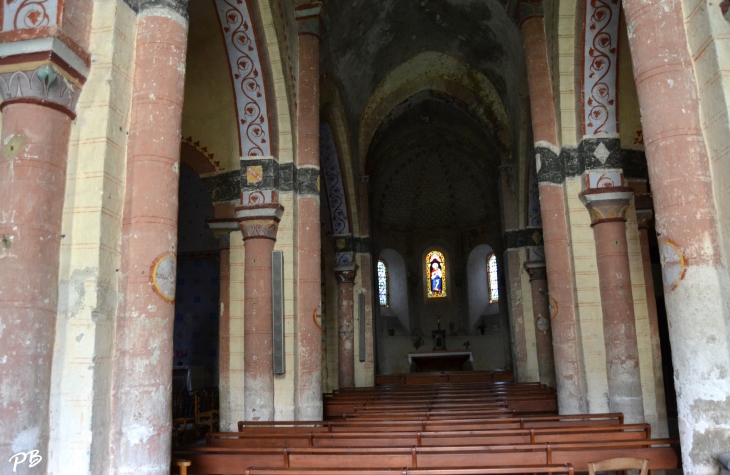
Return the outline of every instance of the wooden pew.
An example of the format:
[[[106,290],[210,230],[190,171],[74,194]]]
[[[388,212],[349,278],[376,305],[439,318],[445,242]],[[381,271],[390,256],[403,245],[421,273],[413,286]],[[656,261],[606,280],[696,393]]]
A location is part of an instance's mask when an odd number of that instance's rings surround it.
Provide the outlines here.
[[[193,447],[174,451],[173,457],[191,461],[190,474],[218,474],[222,475],[239,474],[249,467],[290,468],[311,468],[326,467],[347,468],[449,468],[483,466],[510,466],[572,463],[576,471],[587,471],[587,464],[592,461],[621,457],[632,457],[650,460],[650,470],[680,468],[679,442],[675,440],[658,440],[649,440],[571,443],[502,445],[498,446],[435,447],[320,448],[316,447],[268,448],[239,448]]]
[[[238,421],[238,431],[253,429],[260,433],[293,433],[297,432],[309,433],[310,431],[321,432],[354,431],[415,431],[482,430],[491,428],[514,429],[562,427],[590,427],[623,424],[623,413],[608,413],[606,414],[590,414],[535,416],[513,418],[457,419],[436,420],[388,421],[337,420],[331,421],[278,421],[266,422]]]
[[[294,468],[247,468],[244,475],[375,475],[500,475],[534,473],[543,473],[547,474],[562,473],[573,475],[574,470],[571,464],[565,465],[523,465],[508,467],[499,466],[495,467],[469,467],[453,469],[447,468],[421,469],[406,468],[396,469],[342,469],[320,468],[310,469]]]
[[[206,437],[206,445],[212,447],[376,447],[477,446],[489,446],[537,443],[580,442],[585,440],[602,441],[651,439],[651,426],[646,424],[595,427],[524,429],[434,432],[392,432],[384,433],[362,432],[311,432],[307,434],[260,434],[253,431],[246,433],[209,433]]]

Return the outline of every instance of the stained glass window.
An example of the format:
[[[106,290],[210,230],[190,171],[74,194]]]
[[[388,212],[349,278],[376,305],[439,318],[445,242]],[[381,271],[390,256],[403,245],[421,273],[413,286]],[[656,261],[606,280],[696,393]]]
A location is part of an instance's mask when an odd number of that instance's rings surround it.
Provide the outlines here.
[[[426,267],[426,280],[427,294],[428,298],[437,298],[446,297],[446,264],[444,254],[438,251],[432,251],[427,254],[425,263]]]
[[[489,298],[489,302],[492,303],[498,302],[499,298],[498,279],[498,275],[496,255],[493,253],[489,255],[487,263],[487,270]]]
[[[381,307],[389,307],[388,279],[389,279],[388,273],[388,269],[386,263],[382,260],[378,260],[377,269],[379,300]]]

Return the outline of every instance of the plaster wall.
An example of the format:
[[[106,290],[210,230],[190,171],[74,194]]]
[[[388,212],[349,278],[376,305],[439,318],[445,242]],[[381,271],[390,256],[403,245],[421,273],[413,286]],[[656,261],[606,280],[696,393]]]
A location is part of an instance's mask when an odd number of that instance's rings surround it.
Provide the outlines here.
[[[374,300],[368,290],[369,281],[373,275],[371,259],[369,255],[363,254],[356,254],[356,262],[360,269],[355,280],[354,291],[354,328],[355,382],[356,387],[371,387],[375,385],[375,362],[374,347],[373,308],[372,308]],[[359,358],[360,350],[360,320],[359,295],[365,293],[365,308],[363,313],[365,317],[365,361],[361,362]]]
[[[510,315],[509,323],[510,339],[513,354],[512,357],[514,365],[513,370],[516,381],[523,382],[527,380],[528,351],[525,336],[525,328],[524,315],[525,307],[523,301],[523,297],[527,292],[522,292],[520,273],[520,253],[519,249],[508,249],[504,254],[504,260],[506,263],[507,296],[509,303],[508,307]]]
[[[600,291],[597,267],[595,242],[589,214],[587,209],[578,198],[581,188],[580,177],[566,178],[565,186],[566,207],[568,211],[569,233],[574,274],[574,286],[576,294],[576,311],[580,332],[580,340],[586,377],[588,409],[591,413],[609,412],[607,374]]]
[[[525,374],[525,381],[535,382],[540,380],[539,375],[539,366],[537,352],[537,347],[534,314],[532,294],[532,289],[530,281],[530,277],[524,267],[525,262],[528,260],[528,251],[524,248],[519,249],[520,265],[520,278],[523,313],[525,344],[527,355]]]
[[[295,344],[296,340],[296,330],[295,319],[297,302],[295,289],[296,277],[296,222],[295,218],[296,208],[295,194],[289,192],[279,194],[279,200],[285,211],[279,224],[276,243],[273,249],[282,251],[284,259],[284,302],[285,364],[285,373],[281,375],[275,375],[275,420],[295,420],[295,413],[294,387],[296,356]]]
[[[625,19],[622,8],[619,26],[619,43],[617,79],[618,89],[618,126],[621,148],[644,151],[643,131],[636,87],[633,74],[629,44]]]
[[[323,311],[324,332],[323,349],[325,353],[325,361],[326,365],[323,369],[322,381],[324,392],[330,392],[339,388],[338,357],[338,290],[333,268],[334,264],[334,247],[326,235],[322,232],[322,256],[323,264],[322,285],[324,290]]]
[[[182,134],[184,138],[191,137],[193,143],[198,142],[197,149],[206,148],[207,156],[213,155],[213,162],[219,162],[216,166],[216,170],[227,171],[240,169],[239,155],[238,131],[233,88],[224,41],[213,2],[194,1],[189,4],[189,15],[190,19],[186,68]]]
[[[402,256],[396,251],[392,249],[384,249],[380,254],[379,258],[385,261],[388,271],[388,283],[389,307],[380,307],[380,315],[388,317],[396,317],[405,330],[410,330],[408,299],[408,290],[406,266]]]
[[[121,230],[121,218],[124,196],[127,133],[131,100],[136,28],[136,15],[122,0],[101,0],[94,3],[89,49],[93,66],[79,100],[71,134],[62,230],[59,283],[59,303],[51,387],[50,432],[49,472],[61,473],[73,466],[75,473],[103,474],[107,471],[110,379],[114,324],[117,300],[117,281],[120,256],[118,246]]]
[[[298,71],[297,35],[292,2],[278,0],[276,1],[258,0],[259,11],[266,42],[265,47],[270,61],[277,115],[278,145],[278,158],[281,163],[294,162],[295,127],[296,103],[296,79]]]

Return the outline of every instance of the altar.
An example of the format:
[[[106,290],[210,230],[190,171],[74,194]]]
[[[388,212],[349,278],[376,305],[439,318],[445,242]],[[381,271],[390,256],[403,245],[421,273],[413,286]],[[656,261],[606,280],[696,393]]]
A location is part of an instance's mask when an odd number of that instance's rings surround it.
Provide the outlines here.
[[[467,362],[473,362],[472,351],[425,351],[423,352],[413,352],[408,354],[408,361],[411,366],[411,371],[422,372],[447,371],[461,371]]]

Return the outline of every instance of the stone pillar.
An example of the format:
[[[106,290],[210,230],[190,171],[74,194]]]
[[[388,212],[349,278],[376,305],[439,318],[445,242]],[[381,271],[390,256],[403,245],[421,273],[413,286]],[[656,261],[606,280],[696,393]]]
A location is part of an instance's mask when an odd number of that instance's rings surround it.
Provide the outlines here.
[[[546,263],[538,261],[529,261],[525,263],[525,267],[530,276],[531,292],[535,325],[536,345],[540,383],[552,387],[556,387],[554,358],[553,351],[552,330],[550,320],[549,299],[547,283]]]
[[[245,244],[244,293],[244,400],[246,421],[273,421],[275,413],[274,408],[273,341],[272,298],[272,254],[276,240],[276,235],[283,210],[279,204],[264,204],[264,205],[236,208]]]
[[[172,360],[176,266],[180,143],[187,40],[187,1],[176,2],[177,8],[156,5],[141,9],[137,27],[134,84],[131,108],[121,249],[120,301],[116,323],[111,404],[111,473],[168,474],[170,465]]]
[[[647,422],[653,422],[652,435],[657,438],[668,437],[668,428],[661,348],[658,320],[656,298],[653,277],[649,243],[650,222],[653,218],[653,214],[650,194],[636,194],[637,219],[640,235],[640,241],[648,315],[652,356],[652,362],[656,399],[656,405],[657,421],[649,421],[647,416]]]
[[[0,463],[10,468],[9,459],[14,453],[39,450],[44,459],[31,470],[27,464],[17,465],[17,473],[45,472],[49,434],[49,404],[53,350],[56,322],[61,225],[71,124],[81,85],[69,73],[49,60],[39,65],[19,65],[17,70],[0,74],[0,91],[2,95],[2,154],[0,158],[0,328],[0,430]]]
[[[693,69],[695,63],[690,55],[682,1],[623,0],[627,24],[632,26],[629,41],[642,119],[643,131],[662,265],[664,292],[671,342],[684,473],[693,474],[717,473],[716,455],[726,451],[730,434],[727,416],[730,411],[730,342],[726,331],[730,317],[730,280],[728,276],[726,246],[719,225],[715,200],[721,192],[713,188],[713,176],[700,115],[699,88]]]
[[[298,420],[321,420],[323,416],[321,345],[321,261],[319,179],[319,59],[322,6],[318,3],[299,6],[296,13],[299,31],[299,74],[297,120],[297,214],[296,218],[298,261],[296,284],[297,290],[296,403]]]
[[[627,187],[609,187],[607,188],[588,188],[579,195],[589,211],[594,233],[599,280],[604,334],[606,350],[607,374],[609,393],[609,406],[611,411],[624,413],[626,423],[644,423],[644,415],[633,299],[625,224],[625,215],[634,191]]]
[[[559,411],[562,415],[588,412],[585,379],[582,368],[575,310],[576,302],[568,234],[567,211],[562,175],[555,171],[560,169],[556,117],[550,71],[548,67],[548,61],[544,22],[541,2],[524,2],[519,3],[523,39],[527,65],[527,73],[538,178],[546,267],[549,295],[550,320],[553,334],[553,348]]]
[[[354,297],[353,291],[356,274],[356,270],[336,270],[335,275],[337,283],[338,294],[338,379],[340,388],[355,386],[354,365]]]

